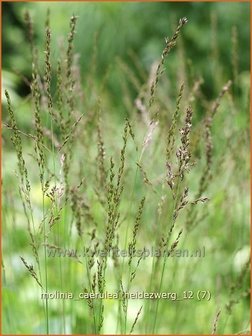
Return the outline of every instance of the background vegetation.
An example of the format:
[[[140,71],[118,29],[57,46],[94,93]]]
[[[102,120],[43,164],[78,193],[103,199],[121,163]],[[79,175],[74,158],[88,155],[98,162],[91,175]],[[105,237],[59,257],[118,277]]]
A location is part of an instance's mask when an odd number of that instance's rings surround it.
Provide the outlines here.
[[[250,101],[249,46],[249,3],[5,3],[3,7],[3,45],[2,72],[3,88],[8,90],[3,99],[3,281],[3,334],[74,333],[156,333],[171,334],[248,333],[250,328],[249,295],[249,255],[250,251],[249,202],[249,105]],[[162,247],[167,238],[168,248],[187,248],[191,251],[205,246],[205,258],[169,258],[160,262],[155,258],[118,260],[99,258],[48,258],[47,248],[88,248],[116,246],[122,249],[132,244],[137,248]],[[168,291],[207,290],[211,292],[211,300],[158,301],[138,300],[121,301],[111,300],[80,301],[76,300],[40,300],[41,289],[79,292],[91,289],[95,278],[95,290]],[[172,38],[179,21],[183,16],[188,18],[179,35],[161,67],[162,75],[155,71],[166,44],[164,37]],[[34,42],[38,51],[38,59],[33,53],[29,41],[29,16],[28,9],[33,22]],[[72,15],[78,15],[76,28],[70,27],[69,21]],[[136,270],[135,278],[130,282],[130,274]],[[189,105],[193,110],[191,127]],[[71,40],[70,29],[77,32]]]

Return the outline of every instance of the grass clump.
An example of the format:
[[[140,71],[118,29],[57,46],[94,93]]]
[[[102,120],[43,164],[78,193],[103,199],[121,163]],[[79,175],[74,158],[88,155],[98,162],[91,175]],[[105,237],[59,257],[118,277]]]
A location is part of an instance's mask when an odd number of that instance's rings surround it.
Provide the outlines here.
[[[78,28],[78,19],[75,15],[71,17],[64,50],[56,60],[52,48],[53,33],[50,27],[50,13],[47,14],[45,28],[45,48],[42,64],[39,58],[40,54],[35,45],[31,15],[26,11],[25,19],[32,60],[32,71],[28,111],[31,120],[29,134],[20,128],[16,119],[18,108],[13,106],[9,92],[5,90],[8,115],[3,136],[11,143],[16,156],[18,180],[13,190],[18,189],[20,197],[12,194],[5,196],[5,231],[16,239],[14,221],[11,217],[11,201],[15,198],[23,207],[22,212],[16,205],[12,210],[20,214],[20,221],[27,224],[28,238],[20,252],[21,263],[30,276],[29,280],[21,275],[22,283],[33,284],[37,299],[30,304],[36,308],[34,320],[44,319],[39,328],[44,333],[95,333],[169,333],[176,332],[211,333],[239,332],[232,327],[239,325],[241,331],[244,324],[239,312],[247,306],[248,272],[249,262],[236,274],[232,274],[234,284],[228,292],[230,265],[222,272],[221,265],[217,270],[220,277],[215,277],[215,260],[191,258],[184,260],[172,257],[179,247],[193,250],[204,244],[210,255],[216,247],[220,255],[231,263],[230,254],[244,246],[213,238],[212,224],[220,237],[229,223],[220,224],[226,215],[230,216],[228,199],[219,189],[232,184],[231,197],[235,197],[237,190],[233,177],[239,169],[233,160],[240,160],[244,152],[244,139],[239,137],[240,128],[230,128],[220,136],[223,120],[232,125],[232,118],[228,112],[232,106],[234,115],[238,114],[238,101],[230,80],[220,88],[216,99],[209,102],[202,91],[203,77],[195,75],[192,82],[185,71],[183,81],[176,83],[177,97],[166,93],[173,80],[165,75],[165,61],[170,66],[168,58],[183,32],[187,19],[180,19],[172,37],[166,40],[160,59],[148,73],[133,71],[122,60],[118,60],[119,68],[139,92],[134,100],[127,90],[122,91],[127,115],[123,122],[114,122],[113,115],[107,112],[113,105],[104,92],[104,81],[100,88],[93,80],[91,88],[81,80],[73,41]],[[132,292],[165,293],[174,291],[179,298],[173,302],[157,298],[132,300],[127,294]],[[56,291],[74,293],[74,300],[40,300],[41,294]],[[233,77],[237,87],[238,81],[237,31],[233,29]],[[203,307],[204,329],[199,328],[193,311],[201,303]],[[211,293],[213,300],[197,302],[197,293],[200,289]],[[204,269],[204,263],[210,266],[207,283],[197,277]],[[132,58],[140,71],[142,62],[131,52]],[[192,302],[184,299],[190,289],[194,296]],[[118,299],[106,298],[107,293],[118,294]],[[22,332],[29,333],[33,328],[20,326]],[[229,143],[232,151],[228,152],[221,142]],[[31,265],[27,262],[30,251],[34,260]],[[216,281],[219,281],[218,295],[214,295]],[[7,256],[5,269],[12,264]],[[238,225],[237,234],[243,235],[242,230]],[[239,304],[238,317],[233,312]],[[236,144],[236,139],[240,139],[240,149]],[[155,255],[150,257],[150,250],[155,250]],[[224,182],[225,168],[229,170]],[[4,180],[4,191],[8,184]],[[228,252],[220,244],[226,245]],[[8,253],[15,254],[15,249]]]

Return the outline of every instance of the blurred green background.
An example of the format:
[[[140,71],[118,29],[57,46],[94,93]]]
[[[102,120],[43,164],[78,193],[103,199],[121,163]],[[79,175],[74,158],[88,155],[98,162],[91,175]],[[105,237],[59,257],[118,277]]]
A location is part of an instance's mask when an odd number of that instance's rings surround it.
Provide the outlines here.
[[[44,20],[48,7],[51,12],[51,21],[52,31],[54,66],[56,67],[57,57],[60,50],[59,46],[68,31],[68,18],[72,13],[79,16],[75,41],[75,49],[81,56],[80,61],[82,78],[84,82],[92,63],[94,52],[94,44],[96,40],[96,63],[95,80],[100,81],[109,68],[110,73],[109,80],[109,91],[117,105],[120,106],[120,77],[116,67],[111,67],[120,58],[134,71],[136,67],[132,54],[140,61],[144,71],[149,71],[151,64],[159,57],[164,44],[164,37],[175,28],[179,18],[186,16],[190,23],[186,28],[181,37],[182,50],[186,71],[195,75],[200,74],[204,79],[203,91],[208,98],[213,98],[221,89],[215,85],[216,76],[222,83],[233,77],[231,61],[232,49],[232,29],[237,28],[238,47],[241,52],[238,61],[239,71],[249,71],[249,33],[250,29],[249,20],[249,3],[167,3],[163,2],[151,3],[126,3],[122,2],[114,3],[48,3],[44,2],[32,3],[11,3],[3,2],[3,62],[4,78],[11,81],[17,95],[24,96],[30,91],[28,87],[16,73],[21,73],[30,79],[31,73],[31,61],[29,48],[25,34],[23,15],[25,9],[29,9],[34,19],[36,42],[40,51],[44,49]],[[169,55],[170,65],[168,71],[170,78],[176,77],[177,70],[181,65],[181,58],[175,52]],[[132,86],[131,91],[133,98],[136,93]]]

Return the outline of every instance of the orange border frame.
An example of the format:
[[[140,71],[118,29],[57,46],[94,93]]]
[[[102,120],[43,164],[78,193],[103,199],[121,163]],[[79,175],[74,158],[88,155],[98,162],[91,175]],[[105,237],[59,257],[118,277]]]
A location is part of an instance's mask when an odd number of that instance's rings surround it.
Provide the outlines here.
[[[29,0],[25,1],[19,0],[0,0],[0,2],[46,2],[246,2],[248,3],[252,1],[250,0],[202,0],[204,1],[198,0],[120,0],[122,1],[116,0],[89,0],[91,1],[85,0],[69,0],[71,1],[65,0],[60,1],[56,0]]]
[[[25,1],[15,0],[0,0],[0,17],[2,20],[2,3],[5,2],[208,2],[245,2],[250,3],[250,154],[249,152],[250,158],[250,227],[252,230],[252,153],[252,135],[251,137],[252,129],[252,102],[251,98],[252,86],[252,76],[251,72],[252,68],[251,66],[252,62],[252,39],[251,35],[252,29],[252,0],[206,0],[202,1],[198,0],[155,0],[124,0],[120,1],[116,0],[93,0],[89,1],[85,0],[70,0],[72,1],[64,0],[60,1],[54,0],[29,0]],[[0,50],[0,70],[1,78],[0,93],[2,98],[2,21],[1,19],[0,32],[1,37]],[[0,277],[1,281],[0,288],[0,300],[1,298],[0,306],[1,310],[0,315],[0,335],[2,335],[2,267],[0,267]],[[0,129],[0,176],[2,182],[2,123]],[[199,336],[199,334],[161,334],[167,336]],[[1,236],[0,243],[0,255],[2,261],[2,225],[0,225],[0,236]],[[0,183],[0,211],[2,215],[2,183]],[[66,336],[76,336],[93,335],[95,334],[63,334]],[[250,320],[252,323],[252,309],[251,305],[252,301],[250,295]],[[250,232],[250,252],[252,252],[252,232]],[[250,276],[250,289],[252,289],[252,268],[251,266]],[[2,104],[0,110],[1,121],[2,119]],[[17,335],[28,336],[32,336],[28,334],[15,334]],[[160,334],[147,334],[146,335],[152,336]],[[52,334],[56,336],[60,336],[62,334]],[[136,336],[145,335],[145,334],[140,334],[136,334]],[[39,336],[46,335],[44,334],[36,334]],[[11,336],[11,334],[3,334],[7,336]],[[111,336],[117,336],[114,334],[108,334]],[[252,329],[249,334],[252,335]],[[2,220],[1,216],[0,223],[1,224]],[[206,333],[204,336],[208,336]],[[229,333],[224,335],[230,335]]]

